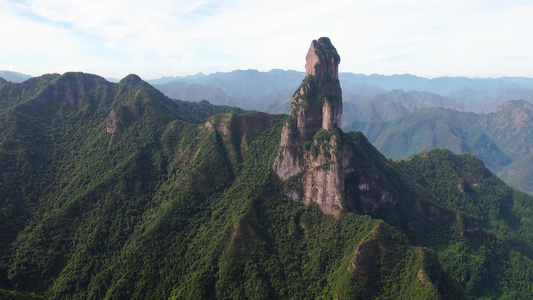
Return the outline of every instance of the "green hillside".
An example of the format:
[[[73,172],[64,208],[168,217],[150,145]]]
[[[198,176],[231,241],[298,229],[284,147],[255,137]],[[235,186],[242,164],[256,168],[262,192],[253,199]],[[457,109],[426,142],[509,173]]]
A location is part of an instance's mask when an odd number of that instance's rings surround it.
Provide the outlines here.
[[[378,149],[387,156],[395,159],[404,158],[416,153],[435,148],[446,148],[458,154],[469,152],[482,159],[486,166],[494,172],[499,174],[507,183],[527,192],[533,192],[533,182],[528,175],[530,163],[530,155],[533,143],[533,105],[523,100],[508,101],[495,112],[487,114],[476,114],[438,108],[423,108],[416,112],[408,114],[396,120],[388,122],[353,122],[347,128],[353,130],[361,130]]]
[[[511,160],[497,145],[494,140],[478,126],[478,114],[459,112],[450,109],[430,108],[423,108],[416,112],[407,115],[394,121],[388,122],[354,123],[351,128],[363,131],[377,148],[387,156],[395,159],[408,157],[412,154],[435,148],[446,148],[458,154],[468,152],[472,153],[483,160],[489,169],[497,172],[509,164]]]
[[[515,101],[510,101],[500,106],[496,112],[479,116],[479,125],[498,145],[514,162],[528,155],[531,151],[533,143],[533,105],[526,101],[520,99]]]
[[[498,176],[508,183],[514,187],[518,189],[526,192],[533,193],[533,153],[531,153],[526,156],[512,163],[498,172]]]
[[[281,182],[272,169],[287,116],[244,111],[231,107],[171,100],[133,74],[114,85],[95,75],[79,73],[36,77],[24,84],[2,83],[0,92],[0,295],[20,299],[42,296],[47,299],[354,299],[465,299],[470,298],[527,299],[533,291],[531,213],[532,197],[514,191],[498,180],[474,157],[433,152],[395,163],[378,152],[360,132],[337,133],[354,157],[354,170],[347,179],[342,212],[338,218],[323,214],[316,205],[305,206],[284,196],[284,192],[292,182]]]
[[[515,299],[527,299],[527,295],[516,293],[517,281],[531,281],[533,277],[531,255],[533,255],[533,229],[533,203],[527,194],[512,189],[483,166],[482,161],[470,154],[454,155],[450,150],[436,149],[398,161],[399,166],[433,194],[437,195],[438,203],[456,211],[458,223],[463,232],[460,236],[466,236],[481,228],[479,236],[463,240],[457,239],[453,247],[438,251],[444,270],[454,277],[466,278],[462,285],[470,295],[485,296],[492,292],[503,292],[504,298]],[[493,282],[493,286],[482,286],[474,282],[481,278],[486,282]],[[465,261],[464,257],[471,257],[470,263]],[[498,274],[504,274],[504,278],[498,278]],[[512,274],[513,280],[505,277]],[[531,285],[525,289],[532,289]]]

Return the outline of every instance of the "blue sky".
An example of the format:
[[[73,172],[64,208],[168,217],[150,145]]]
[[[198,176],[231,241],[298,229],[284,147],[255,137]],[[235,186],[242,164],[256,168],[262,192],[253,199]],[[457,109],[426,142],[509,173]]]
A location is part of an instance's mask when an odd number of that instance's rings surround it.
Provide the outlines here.
[[[378,0],[371,1],[275,0],[254,1],[224,0],[90,0],[0,0],[0,70],[11,70],[35,76],[52,72],[83,71],[119,79],[133,72],[146,79],[241,69],[255,69],[266,71],[275,68],[281,69],[304,70],[304,58],[311,41],[322,36],[329,36],[341,56],[340,71],[368,74],[374,73],[390,75],[408,73],[424,77],[455,76],[480,77],[519,76],[533,77],[533,1],[491,0],[404,1]]]

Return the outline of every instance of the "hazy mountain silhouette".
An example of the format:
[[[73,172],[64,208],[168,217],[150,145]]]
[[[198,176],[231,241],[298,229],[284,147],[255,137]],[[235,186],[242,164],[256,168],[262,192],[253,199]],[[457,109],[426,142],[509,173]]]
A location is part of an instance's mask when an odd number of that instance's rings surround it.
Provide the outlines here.
[[[429,79],[408,74],[387,76],[374,74],[368,75],[349,73],[340,73],[339,77],[343,91],[343,98],[346,103],[353,102],[367,102],[377,95],[397,90],[426,92],[439,95],[459,104],[456,109],[467,111],[484,112],[494,111],[498,106],[510,100],[522,99],[533,102],[533,78],[520,77],[483,78],[443,77]],[[293,87],[303,75],[303,72],[280,70],[276,69],[266,72],[260,72],[256,70],[238,70],[230,72],[219,72],[207,75],[200,73],[195,75],[182,77],[167,77],[147,81],[159,88],[171,98],[179,85],[178,82],[200,85],[197,92],[193,93],[191,87],[187,95],[191,98],[183,100],[198,101],[203,94],[202,89],[208,89],[219,88],[218,94],[211,94],[212,99],[205,99],[218,104],[218,99],[225,99],[224,104],[237,105],[250,109],[256,109],[269,112],[268,108],[279,107],[280,99],[285,99],[287,103],[287,113],[289,100],[294,92]],[[451,106],[437,106],[447,108]],[[172,85],[178,86],[173,89]]]
[[[16,83],[20,83],[28,79],[32,78],[32,76],[16,72],[12,71],[0,71],[0,77],[1,77],[8,81]]]

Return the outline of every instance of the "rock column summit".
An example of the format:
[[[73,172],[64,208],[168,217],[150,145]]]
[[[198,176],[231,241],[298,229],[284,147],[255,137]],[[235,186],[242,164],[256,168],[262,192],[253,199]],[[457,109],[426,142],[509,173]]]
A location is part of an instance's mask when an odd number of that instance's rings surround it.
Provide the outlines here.
[[[286,195],[307,205],[315,201],[324,213],[338,216],[342,209],[342,197],[344,189],[344,180],[350,159],[350,151],[342,146],[340,132],[341,119],[343,106],[341,89],[338,77],[338,66],[340,62],[340,57],[328,37],[323,37],[312,42],[306,57],[306,76],[292,97],[290,117],[282,132],[280,150],[273,167],[279,178],[286,182]]]
[[[340,62],[340,57],[328,37],[324,37],[313,41],[306,56],[306,76],[299,88],[292,97],[291,106],[291,115],[296,114],[296,119],[299,135],[304,138],[311,136],[320,128],[328,130],[335,128],[340,128],[342,111],[343,108],[341,87],[338,78],[338,66]]]

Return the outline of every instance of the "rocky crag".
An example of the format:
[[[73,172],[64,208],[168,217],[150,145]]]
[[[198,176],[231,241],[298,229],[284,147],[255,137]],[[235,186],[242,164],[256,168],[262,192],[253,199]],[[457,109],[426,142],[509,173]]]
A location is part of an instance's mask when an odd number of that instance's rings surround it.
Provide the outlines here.
[[[350,171],[351,151],[342,145],[340,128],[343,105],[340,85],[338,77],[338,66],[340,62],[340,57],[329,39],[324,37],[312,42],[306,57],[306,76],[292,98],[290,117],[283,129],[281,139],[281,146],[273,167],[279,178],[287,182],[286,195],[294,200],[303,202],[306,206],[314,201],[324,213],[338,216],[343,208],[344,178]]]

